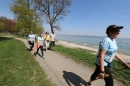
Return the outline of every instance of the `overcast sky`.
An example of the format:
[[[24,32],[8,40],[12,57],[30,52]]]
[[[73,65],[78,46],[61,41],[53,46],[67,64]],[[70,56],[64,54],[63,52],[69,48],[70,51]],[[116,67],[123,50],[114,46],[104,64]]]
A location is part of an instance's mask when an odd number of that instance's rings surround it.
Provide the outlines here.
[[[100,36],[106,36],[105,32],[106,28],[111,24],[122,25],[125,27],[121,30],[121,32],[119,36],[121,38],[130,38],[130,0],[72,0],[72,4],[69,9],[70,9],[70,13],[65,17],[64,16],[64,20],[60,21],[59,23],[62,29],[63,30],[59,31],[55,30],[55,31],[57,34],[74,35],[83,35]],[[14,15],[12,13],[9,8],[9,2],[10,4],[11,0],[3,0],[0,4],[0,16],[4,16],[8,18],[13,19]],[[48,24],[44,23],[43,27],[45,28],[45,31],[49,31],[50,33],[50,28]]]

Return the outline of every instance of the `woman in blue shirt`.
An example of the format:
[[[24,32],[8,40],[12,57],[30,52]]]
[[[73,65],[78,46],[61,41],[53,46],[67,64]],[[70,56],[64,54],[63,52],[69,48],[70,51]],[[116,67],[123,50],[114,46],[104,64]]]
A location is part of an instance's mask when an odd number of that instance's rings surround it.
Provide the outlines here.
[[[123,26],[110,25],[106,30],[107,37],[103,38],[100,42],[99,45],[99,49],[95,60],[96,68],[94,72],[91,76],[90,80],[87,84],[87,86],[92,86],[92,82],[97,79],[103,79],[105,80],[105,84],[107,84],[104,86],[114,86],[113,82],[113,78],[110,70],[108,66],[109,62],[110,64],[114,58],[115,58],[120,61],[120,62],[124,64],[129,68],[130,68],[130,66],[126,63],[124,61],[118,54],[117,52],[116,52],[118,48],[116,43],[115,39],[118,35],[119,33],[120,35],[120,29],[124,28],[123,27]],[[107,77],[105,77],[105,73],[106,74],[110,75]]]
[[[35,38],[35,36],[31,30],[30,33],[28,36],[28,42],[30,46],[30,51],[33,51],[34,44]]]
[[[39,34],[41,35],[37,38],[37,47],[36,56],[38,56],[38,54],[39,48],[41,50],[42,58],[46,58],[44,56],[43,50],[43,46],[44,40],[43,34]]]

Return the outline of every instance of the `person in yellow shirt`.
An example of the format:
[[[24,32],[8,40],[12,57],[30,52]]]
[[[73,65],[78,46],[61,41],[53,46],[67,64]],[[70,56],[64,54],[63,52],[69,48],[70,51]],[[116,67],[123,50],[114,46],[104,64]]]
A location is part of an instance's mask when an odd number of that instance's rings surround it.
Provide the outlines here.
[[[50,36],[48,32],[46,32],[44,37],[45,41],[45,45],[46,51],[49,47],[50,41]]]

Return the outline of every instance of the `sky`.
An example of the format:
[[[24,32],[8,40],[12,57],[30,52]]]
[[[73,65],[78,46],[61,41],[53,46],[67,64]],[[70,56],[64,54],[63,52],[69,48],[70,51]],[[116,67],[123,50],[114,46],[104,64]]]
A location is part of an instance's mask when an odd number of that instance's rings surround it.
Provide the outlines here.
[[[121,26],[125,26],[124,27],[121,31],[118,37],[121,38],[130,38],[130,0],[72,0],[72,5],[68,8],[70,11],[70,13],[65,16],[64,19],[59,22],[59,23],[61,27],[61,31],[55,30],[56,34],[71,35],[82,35],[99,36],[106,36],[106,29],[109,25],[114,24]],[[0,16],[3,16],[8,18],[13,19],[14,17],[13,13],[10,11],[9,7],[9,3],[11,3],[11,0],[3,0],[0,4]],[[51,30],[48,24],[44,23],[43,26],[46,29],[44,30],[50,32]]]

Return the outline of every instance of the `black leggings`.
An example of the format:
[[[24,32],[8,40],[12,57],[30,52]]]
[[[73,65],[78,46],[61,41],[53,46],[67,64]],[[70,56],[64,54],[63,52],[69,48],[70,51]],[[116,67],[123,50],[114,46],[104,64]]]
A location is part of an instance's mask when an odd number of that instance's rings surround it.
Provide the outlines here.
[[[43,55],[43,46],[39,46],[37,49],[37,53],[38,53],[39,49],[41,49],[42,57]]]
[[[34,42],[29,41],[30,49],[32,52],[32,48],[34,47]]]
[[[104,66],[105,73],[108,74],[109,74],[109,76],[104,78],[106,85],[104,86],[114,86],[113,83],[113,79],[110,69],[106,66]],[[94,72],[91,76],[91,80],[94,81],[99,74],[100,72],[100,66],[96,64],[96,68]]]

